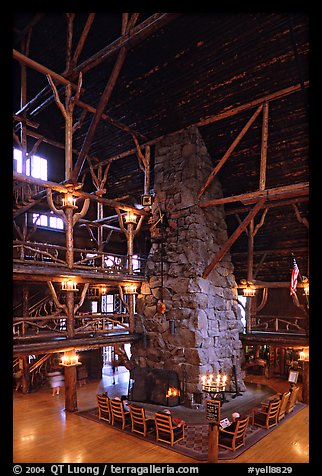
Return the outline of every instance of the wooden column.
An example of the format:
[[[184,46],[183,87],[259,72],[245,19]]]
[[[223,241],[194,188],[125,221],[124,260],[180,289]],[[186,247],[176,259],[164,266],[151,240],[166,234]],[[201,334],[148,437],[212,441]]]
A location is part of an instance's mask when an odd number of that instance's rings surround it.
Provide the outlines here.
[[[309,361],[303,361],[303,365],[302,382],[302,399],[303,403],[309,404]]]
[[[74,255],[73,234],[73,208],[75,207],[66,206],[65,210],[65,214],[66,220],[65,218],[66,231],[65,235],[66,241],[66,261],[68,268],[72,269],[73,267]]]
[[[281,347],[279,349],[279,372],[281,376],[284,375],[285,369],[284,370],[285,364],[285,348]]]
[[[128,274],[133,274],[133,251],[134,231],[134,224],[129,222],[128,226],[127,243],[127,247],[128,267]]]
[[[19,367],[22,371],[22,393],[24,394],[28,393],[30,381],[28,358],[27,356],[23,356],[19,362]],[[23,317],[28,317],[29,313],[29,290],[28,286],[24,284],[22,291],[22,309]],[[25,336],[25,322],[22,325],[22,335]]]
[[[247,282],[251,282],[253,278],[253,267],[254,245],[254,219],[252,219],[249,224],[248,229],[248,244],[247,267]],[[246,332],[250,334],[252,327],[252,302],[253,298],[247,298],[246,305]]]
[[[129,294],[128,296],[128,300],[129,310],[128,308],[129,316],[129,330],[131,334],[134,332],[134,296],[133,294]]]
[[[219,431],[218,428],[218,424],[214,423],[209,423],[208,440],[208,462],[211,463],[218,463],[218,439],[219,439],[218,435]]]
[[[76,392],[77,384],[77,371],[76,373],[77,367],[74,365],[70,366],[64,366],[65,389],[65,410],[71,412],[78,411],[77,404],[77,390]],[[74,354],[76,351],[69,351],[65,354]]]

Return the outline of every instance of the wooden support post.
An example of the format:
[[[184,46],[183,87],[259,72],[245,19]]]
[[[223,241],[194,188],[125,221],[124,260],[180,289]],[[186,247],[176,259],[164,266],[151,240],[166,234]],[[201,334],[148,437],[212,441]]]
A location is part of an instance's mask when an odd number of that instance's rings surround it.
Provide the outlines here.
[[[249,129],[258,116],[262,109],[264,105],[260,105],[255,112],[251,117],[235,139],[226,152],[217,165],[213,170],[209,176],[205,184],[203,185],[198,193],[198,200],[203,195],[206,189],[215,177],[224,164],[231,155],[234,150]]]
[[[309,404],[309,361],[303,361],[303,365],[302,384],[302,399],[303,403]]]
[[[266,186],[266,174],[267,154],[268,132],[268,113],[269,103],[265,101],[263,111],[262,135],[261,150],[260,173],[259,186],[259,190],[264,190]]]
[[[22,370],[23,374],[22,375],[22,393],[24,394],[28,393],[30,381],[29,367],[28,360],[28,356],[23,356],[21,360],[22,360]]]
[[[248,245],[247,268],[247,281],[251,283],[253,276],[253,267],[254,245],[254,219],[251,219],[248,228]],[[247,333],[251,332],[252,326],[252,317],[251,313],[252,309],[252,298],[247,298],[246,303],[246,331]]]
[[[66,239],[66,260],[67,266],[71,269],[73,268],[74,256],[73,232],[73,208],[68,206],[67,206],[65,210],[65,217],[66,231],[65,235]]]
[[[128,267],[128,272],[129,274],[133,274],[133,251],[134,231],[134,226],[133,222],[128,224],[127,243],[127,247]]]
[[[284,347],[280,347],[279,350],[279,370],[280,376],[283,376],[285,373],[285,349]]]
[[[209,425],[208,436],[208,462],[211,463],[218,463],[218,441],[219,437],[218,435],[219,431],[218,428],[218,424],[210,421]]]
[[[129,294],[128,296],[128,300],[129,310],[128,308],[129,316],[129,330],[130,334],[134,333],[134,323],[135,325],[134,316],[134,296],[133,294]]]
[[[228,251],[233,244],[245,229],[252,219],[253,219],[260,209],[265,201],[264,196],[255,206],[249,213],[241,224],[235,231],[231,236],[226,243],[222,248],[217,254],[213,260],[206,268],[202,276],[205,280],[208,276],[212,270]]]
[[[75,333],[74,324],[74,291],[66,291],[66,295],[67,325],[67,335],[69,339],[75,338],[74,337]]]
[[[77,405],[77,374],[75,365],[69,366],[64,366],[64,373],[65,383],[64,381],[65,389],[65,410],[69,412],[73,412],[78,410]],[[74,353],[74,351],[69,351],[65,353],[71,352]]]

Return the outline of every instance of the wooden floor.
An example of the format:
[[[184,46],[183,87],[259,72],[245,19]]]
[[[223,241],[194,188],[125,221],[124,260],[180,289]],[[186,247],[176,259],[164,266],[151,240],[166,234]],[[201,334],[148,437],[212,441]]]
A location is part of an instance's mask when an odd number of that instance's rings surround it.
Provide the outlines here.
[[[173,463],[200,463],[200,462],[142,440],[139,445],[137,439],[110,428],[80,417],[73,413],[64,412],[64,391],[58,396],[52,396],[49,388],[43,388],[37,392],[24,395],[14,392],[13,417],[13,463],[20,463]],[[229,463],[309,463],[309,409],[306,408],[249,449],[236,459],[227,461]],[[84,410],[95,406],[95,394],[111,383],[105,375],[101,381],[89,381],[86,386],[78,387],[78,410]],[[270,379],[269,384],[277,391],[283,390],[287,382],[276,379]],[[248,377],[253,383],[263,383],[263,377]]]

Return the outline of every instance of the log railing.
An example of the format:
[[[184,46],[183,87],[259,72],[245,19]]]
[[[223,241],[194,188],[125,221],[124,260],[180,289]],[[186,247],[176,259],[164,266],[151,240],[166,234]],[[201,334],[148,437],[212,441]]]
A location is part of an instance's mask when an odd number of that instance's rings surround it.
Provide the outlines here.
[[[44,316],[39,316],[17,317],[13,317],[13,341],[20,341],[44,337],[48,340],[55,337],[63,337],[67,338],[66,321],[66,315],[48,315]],[[86,335],[90,337],[98,334],[105,335],[119,333],[129,333],[129,314],[125,313],[119,314],[115,313],[99,314],[88,314],[75,315],[75,335]],[[21,331],[24,327],[24,332]]]
[[[13,245],[13,261],[18,263],[30,261],[37,265],[62,266],[67,268],[66,255],[66,247],[52,244],[18,240],[14,240]],[[100,252],[92,249],[82,249],[74,248],[74,258],[73,269],[90,269],[104,272],[110,274],[129,274],[128,269],[128,256],[104,252]],[[144,274],[145,258],[137,258],[134,262],[138,261],[138,266],[134,266],[133,274],[138,275]]]
[[[289,333],[292,334],[306,334],[307,330],[305,327],[306,318],[302,317],[283,317],[271,315],[267,315],[265,316],[259,316],[253,317],[256,323],[251,326],[251,332]]]

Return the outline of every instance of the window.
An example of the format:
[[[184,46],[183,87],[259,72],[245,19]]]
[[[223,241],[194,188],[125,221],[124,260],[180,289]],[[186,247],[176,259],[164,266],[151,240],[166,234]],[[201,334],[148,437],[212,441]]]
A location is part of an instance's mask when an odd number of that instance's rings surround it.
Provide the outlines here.
[[[113,313],[114,311],[114,302],[113,295],[102,295],[101,299],[102,299],[101,303],[102,307],[102,312],[105,313]]]
[[[27,158],[26,163],[26,175],[31,176],[35,178],[39,178],[43,180],[47,180],[47,160],[37,155],[32,156]],[[18,149],[14,149],[13,154],[14,164],[14,168],[18,173],[22,173],[22,151]]]
[[[62,219],[52,214],[45,214],[33,213],[32,216],[32,223],[37,225],[41,227],[50,228],[56,230],[64,230],[64,223]]]
[[[244,329],[244,333],[246,333],[246,313],[245,313],[247,297],[240,295],[238,297],[238,305],[241,315],[241,321],[243,325]]]

